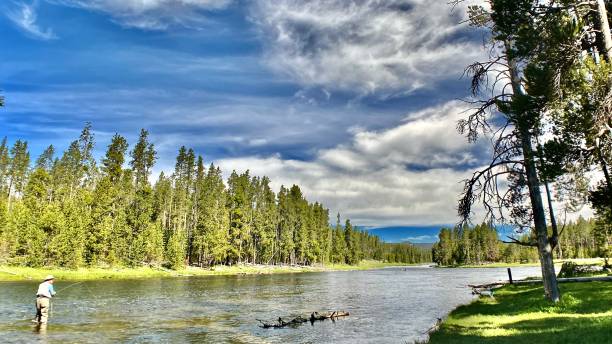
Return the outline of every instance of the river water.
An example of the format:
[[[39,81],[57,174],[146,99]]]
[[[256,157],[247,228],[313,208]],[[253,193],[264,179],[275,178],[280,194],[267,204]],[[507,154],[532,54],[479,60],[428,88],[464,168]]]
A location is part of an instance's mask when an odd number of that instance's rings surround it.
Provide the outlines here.
[[[471,290],[466,285],[492,282],[507,279],[506,268],[450,269],[421,267],[409,267],[377,270],[292,274],[194,277],[133,280],[106,280],[85,282],[71,287],[71,282],[56,281],[56,291],[64,288],[53,301],[50,323],[43,329],[30,322],[34,315],[34,295],[38,282],[0,282],[0,342],[5,343],[409,343],[426,338],[425,332],[435,323],[437,318],[442,318],[458,305],[468,303],[472,299]],[[302,324],[294,328],[274,329],[260,329],[257,319],[272,321],[280,316],[286,319],[299,315],[308,316],[312,311],[341,310],[351,312],[349,317],[336,320]],[[538,267],[512,268],[515,279],[541,275]]]

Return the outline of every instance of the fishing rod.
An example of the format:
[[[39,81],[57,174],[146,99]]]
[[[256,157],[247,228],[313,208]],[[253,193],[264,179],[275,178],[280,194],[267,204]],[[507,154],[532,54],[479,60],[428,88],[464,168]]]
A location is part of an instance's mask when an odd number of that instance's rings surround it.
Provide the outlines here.
[[[71,285],[65,287],[58,290],[57,293],[59,293],[59,292],[67,289],[72,287],[76,285],[82,284],[83,283],[87,281],[79,281],[81,282],[77,282],[70,284]]]

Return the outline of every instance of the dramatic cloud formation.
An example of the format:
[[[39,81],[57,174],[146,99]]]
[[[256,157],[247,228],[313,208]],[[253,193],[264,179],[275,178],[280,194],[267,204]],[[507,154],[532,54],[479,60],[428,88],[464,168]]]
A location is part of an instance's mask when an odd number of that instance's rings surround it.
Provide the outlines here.
[[[214,10],[223,9],[233,1],[231,0],[50,0],[54,3],[99,11],[109,14],[115,20],[122,25],[130,27],[151,30],[162,30],[167,29],[170,25],[193,26],[198,26],[207,20],[197,11],[204,10]]]
[[[451,224],[456,222],[456,202],[462,186],[460,182],[485,161],[488,150],[483,144],[470,145],[454,130],[465,104],[453,100],[466,96],[469,84],[460,78],[464,67],[484,54],[481,36],[460,22],[466,17],[463,8],[452,9],[445,1],[409,0],[315,0],[311,1],[265,0],[242,2],[227,0],[42,0],[38,3],[11,1],[11,20],[0,21],[0,25],[12,49],[0,50],[0,81],[6,101],[0,124],[9,140],[26,139],[34,157],[51,142],[63,151],[88,120],[94,124],[99,157],[116,131],[133,143],[141,127],[149,130],[160,156],[154,172],[172,171],[177,150],[182,144],[192,148],[208,162],[220,163],[226,173],[250,169],[253,175],[268,175],[276,186],[300,184],[311,201],[319,201],[364,226]],[[55,31],[62,39],[47,43],[38,40],[55,38]],[[428,232],[397,237],[432,235]],[[15,31],[18,26],[27,36]]]
[[[277,156],[224,159],[218,162],[228,173],[233,169],[240,171],[248,170],[257,175],[269,175],[277,188],[282,184],[289,186],[295,183],[302,186],[307,197],[319,200],[331,208],[332,212],[338,211],[361,225],[381,225],[446,224],[456,222],[456,201],[462,186],[460,181],[468,176],[471,170],[465,164],[477,163],[478,146],[469,145],[455,130],[453,125],[465,108],[463,103],[451,102],[409,115],[407,122],[397,127],[379,132],[363,131],[355,134],[350,145],[343,145],[330,149],[322,149],[312,161],[284,160]],[[423,169],[410,169],[410,165],[427,166]]]
[[[51,28],[43,29],[37,24],[37,3],[35,0],[32,4],[22,3],[12,3],[16,6],[15,8],[9,7],[5,7],[6,15],[10,20],[31,37],[42,40],[50,40],[58,38],[57,37]]]
[[[466,25],[458,24],[464,19],[465,11],[458,7],[453,13],[446,1],[414,0],[365,1],[325,0],[305,1],[285,0],[266,0],[256,2],[253,19],[259,26],[266,38],[268,64],[272,68],[293,78],[302,85],[317,85],[332,89],[348,90],[365,94],[377,92],[399,94],[423,87],[433,85],[450,77],[458,78],[463,68],[482,54],[482,45],[476,40],[471,40],[465,31]]]

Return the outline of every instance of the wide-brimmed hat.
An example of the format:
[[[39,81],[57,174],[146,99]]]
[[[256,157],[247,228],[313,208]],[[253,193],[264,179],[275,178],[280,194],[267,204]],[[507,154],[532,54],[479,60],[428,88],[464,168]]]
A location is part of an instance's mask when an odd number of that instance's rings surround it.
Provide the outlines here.
[[[53,280],[55,279],[53,275],[47,275],[44,280],[45,281]]]

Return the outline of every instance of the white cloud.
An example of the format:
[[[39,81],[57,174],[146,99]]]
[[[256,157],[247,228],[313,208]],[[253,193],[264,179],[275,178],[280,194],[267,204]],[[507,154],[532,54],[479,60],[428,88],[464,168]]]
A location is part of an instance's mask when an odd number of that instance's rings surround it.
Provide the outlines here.
[[[387,1],[367,0],[325,0],[307,1],[285,0],[263,0],[255,3],[252,20],[259,26],[268,47],[267,60],[270,67],[293,78],[304,86],[322,86],[332,90],[351,90],[363,94],[377,93],[398,94],[433,85],[437,82],[450,78],[459,78],[464,67],[484,54],[483,48],[477,41],[457,38],[467,25],[459,23],[466,17],[462,5],[453,11],[446,1],[416,0],[391,0]]]
[[[6,12],[7,17],[15,24],[33,38],[44,40],[49,40],[56,39],[57,37],[51,28],[42,29],[37,22],[37,2],[35,1],[30,4],[24,3],[16,3],[17,7],[16,9],[8,9]]]
[[[218,10],[227,7],[233,0],[51,0],[52,2],[64,5],[83,8],[103,12],[109,15],[120,24],[127,27],[132,27],[149,30],[163,30],[172,25],[176,25],[192,27],[197,27],[206,22],[206,18],[197,11],[204,10]]]
[[[362,131],[354,134],[351,144],[320,150],[312,161],[285,160],[278,156],[223,159],[217,162],[225,172],[251,170],[252,174],[269,176],[277,189],[282,185],[299,184],[309,199],[320,201],[331,209],[332,213],[339,212],[352,219],[357,224],[367,226],[439,224],[455,223],[457,198],[462,188],[460,181],[470,174],[471,168],[461,167],[466,161],[476,162],[474,147],[455,131],[456,120],[464,108],[464,103],[452,102],[446,104],[412,114],[407,118],[414,118],[394,128],[378,132]],[[426,168],[414,170],[405,166],[414,164],[422,165]]]

